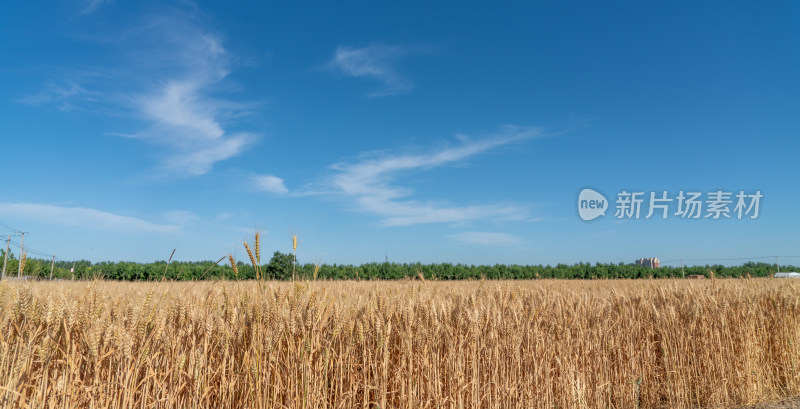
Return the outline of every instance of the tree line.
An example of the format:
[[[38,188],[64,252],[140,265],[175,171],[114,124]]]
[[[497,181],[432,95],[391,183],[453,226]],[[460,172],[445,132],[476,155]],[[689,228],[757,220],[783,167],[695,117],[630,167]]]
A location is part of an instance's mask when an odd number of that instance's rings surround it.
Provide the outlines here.
[[[506,279],[587,279],[648,278],[678,278],[694,275],[709,277],[712,273],[716,277],[767,277],[778,271],[775,264],[748,262],[738,266],[708,265],[698,266],[650,268],[626,263],[587,263],[547,265],[474,265],[443,263],[434,264],[385,262],[356,265],[332,264],[296,264],[291,254],[275,252],[269,262],[260,267],[265,279],[280,280],[292,280],[293,272],[297,280],[397,280],[423,278],[427,280]],[[52,278],[57,279],[100,279],[134,281],[139,280],[248,280],[256,278],[256,272],[251,264],[239,260],[235,271],[225,259],[217,263],[213,261],[188,262],[184,261],[158,261],[150,263],[120,262],[55,261]],[[23,275],[40,279],[50,279],[51,260],[30,258],[25,260]],[[17,277],[18,261],[10,252],[6,267],[6,277]],[[780,266],[780,271],[799,271],[797,266]],[[0,248],[0,261],[5,254]]]

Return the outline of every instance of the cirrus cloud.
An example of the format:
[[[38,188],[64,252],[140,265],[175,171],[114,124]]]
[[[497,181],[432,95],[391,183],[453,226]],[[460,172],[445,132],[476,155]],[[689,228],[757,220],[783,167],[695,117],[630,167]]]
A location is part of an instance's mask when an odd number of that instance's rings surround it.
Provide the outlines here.
[[[281,178],[271,175],[257,175],[252,178],[256,189],[261,191],[279,194],[284,194],[288,193],[288,189]]]
[[[394,69],[394,64],[397,59],[409,53],[411,49],[405,47],[381,45],[373,45],[359,48],[345,46],[339,46],[336,50],[333,57],[327,64],[327,68],[351,77],[359,77],[370,78],[382,83],[383,87],[369,93],[368,97],[390,96],[409,92],[414,88],[414,84]]]
[[[354,201],[358,209],[381,216],[383,226],[403,226],[432,223],[457,223],[483,219],[496,220],[528,220],[528,210],[521,206],[497,204],[469,205],[454,205],[442,202],[416,200],[411,198],[413,191],[395,183],[400,173],[430,169],[463,160],[497,147],[544,135],[538,128],[511,126],[507,126],[499,131],[477,141],[470,141],[466,136],[460,136],[463,143],[459,146],[443,149],[429,154],[387,156],[364,159],[358,162],[346,162],[336,164],[332,167],[336,172],[330,180],[330,185],[335,192]]]
[[[134,217],[121,215],[95,209],[80,207],[70,207],[47,204],[27,203],[0,203],[0,213],[18,219],[34,221],[38,223],[46,223],[70,226],[75,226],[95,230],[106,230],[121,233],[176,233],[180,231],[180,226],[173,224],[158,224]]]
[[[251,112],[256,104],[230,101],[218,95],[227,88],[226,82],[236,59],[225,47],[222,36],[214,32],[199,12],[189,7],[165,7],[156,12],[133,19],[130,24],[110,29],[103,35],[80,38],[109,49],[115,63],[96,63],[75,67],[59,67],[55,78],[47,80],[39,91],[17,99],[21,103],[54,107],[66,111],[89,106],[97,113],[118,117],[132,117],[142,121],[130,131],[113,130],[106,134],[138,139],[152,147],[151,153],[160,163],[160,170],[172,177],[198,176],[210,172],[217,163],[239,155],[254,145],[260,135],[244,129],[235,129],[229,118],[241,118]],[[102,0],[91,0],[87,7],[88,13],[107,2]]]

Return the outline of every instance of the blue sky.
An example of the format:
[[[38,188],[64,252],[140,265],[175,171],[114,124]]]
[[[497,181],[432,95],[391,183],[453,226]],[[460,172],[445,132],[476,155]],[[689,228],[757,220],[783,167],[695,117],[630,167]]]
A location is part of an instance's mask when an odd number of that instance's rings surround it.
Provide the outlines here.
[[[369,261],[540,264],[631,261],[640,257],[694,260],[800,255],[798,169],[800,114],[800,4],[794,2],[519,2],[330,2],[276,4],[269,2],[181,2],[69,0],[49,3],[27,2],[0,5],[0,100],[4,187],[0,196],[0,234],[21,228],[34,251],[64,259],[153,261],[167,258],[174,247],[179,260],[215,260],[229,252],[243,258],[241,242],[262,231],[265,253],[291,250],[291,234],[298,234],[300,262],[361,263]],[[621,191],[664,192],[674,199],[680,191],[715,192],[736,192],[761,193],[758,218],[682,219],[674,206],[665,218],[617,218],[613,204]],[[586,223],[578,215],[578,193],[588,187],[603,193],[611,207],[604,216]]]

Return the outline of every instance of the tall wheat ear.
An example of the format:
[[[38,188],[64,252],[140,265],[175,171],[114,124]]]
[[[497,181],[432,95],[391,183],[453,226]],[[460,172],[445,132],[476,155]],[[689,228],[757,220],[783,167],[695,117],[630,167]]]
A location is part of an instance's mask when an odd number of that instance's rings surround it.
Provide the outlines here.
[[[229,253],[229,255],[228,256],[231,267],[233,269],[235,276],[235,278],[238,282],[238,268],[235,261],[234,257]]]
[[[249,258],[254,268],[256,275],[256,279],[259,279],[258,263],[247,241],[244,241],[243,244],[245,248]]]
[[[297,260],[296,262],[297,239],[297,235],[296,234],[292,236],[292,246],[294,254],[293,265],[292,277],[292,281],[295,281],[295,273]]]

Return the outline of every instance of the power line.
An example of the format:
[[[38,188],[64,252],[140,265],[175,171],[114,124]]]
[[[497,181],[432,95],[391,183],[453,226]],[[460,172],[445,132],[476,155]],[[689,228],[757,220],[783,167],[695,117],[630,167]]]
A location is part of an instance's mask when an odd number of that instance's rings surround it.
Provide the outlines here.
[[[20,229],[16,229],[1,221],[0,222],[0,229],[16,234],[19,233]]]
[[[45,252],[28,246],[27,248],[27,252],[29,252],[35,254],[46,256],[52,256],[52,253]]]
[[[26,246],[25,248],[25,252],[27,253],[36,255],[49,258],[53,256],[53,254],[49,253]],[[14,240],[11,240],[11,244],[17,247],[21,247],[21,243]]]
[[[28,247],[28,248],[23,247],[26,232],[20,231],[13,232],[21,235],[21,240],[19,243],[11,239],[12,234],[8,236],[7,243],[7,247],[4,259],[3,272],[3,276],[5,275],[5,271],[8,254],[9,251],[8,246],[13,243],[16,246],[20,247],[20,254],[19,258],[20,262],[18,265],[18,278],[21,276],[23,264],[21,260],[29,254],[41,257],[45,259],[51,258],[50,279],[52,280],[56,260],[56,256],[43,251]],[[11,227],[1,221],[0,222],[0,229],[10,228]]]
[[[21,235],[24,243],[24,235],[28,232],[23,232],[23,231],[10,226],[6,223],[0,220],[0,229],[5,231],[10,232],[12,237],[16,237]],[[27,254],[28,253],[38,256],[49,258],[54,257],[54,254],[49,253],[38,249],[32,248],[28,246],[22,250]],[[22,244],[12,240],[11,243],[21,248],[23,247]]]
[[[37,251],[35,251],[29,248],[29,249],[26,250],[26,254],[31,254],[36,255],[42,257],[49,258],[53,256],[53,254],[49,254]]]

